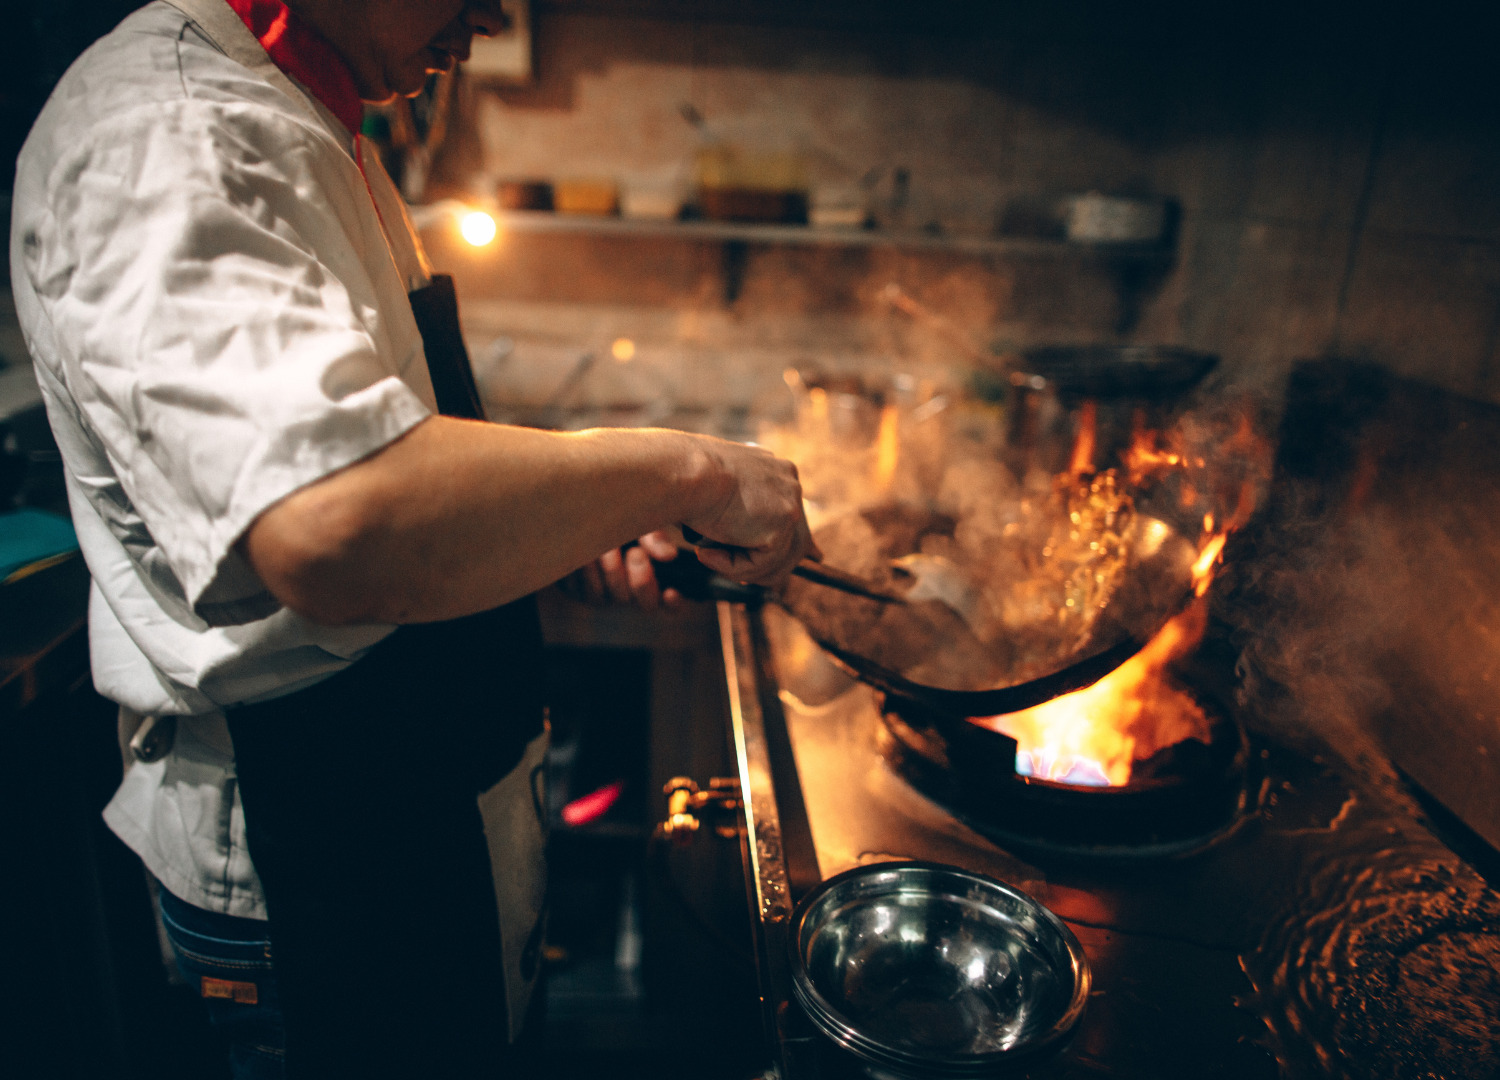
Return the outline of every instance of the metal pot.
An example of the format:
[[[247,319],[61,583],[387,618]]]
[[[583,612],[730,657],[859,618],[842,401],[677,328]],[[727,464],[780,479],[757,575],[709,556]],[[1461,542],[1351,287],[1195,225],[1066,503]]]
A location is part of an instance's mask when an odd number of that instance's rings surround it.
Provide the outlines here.
[[[1218,365],[1219,356],[1176,347],[1083,345],[1034,347],[1006,357],[1009,401],[1008,464],[1018,475],[1033,467],[1056,473],[1067,468],[1085,409],[1095,430],[1095,466],[1101,469],[1116,464],[1138,430],[1166,430],[1181,409],[1185,396]]]

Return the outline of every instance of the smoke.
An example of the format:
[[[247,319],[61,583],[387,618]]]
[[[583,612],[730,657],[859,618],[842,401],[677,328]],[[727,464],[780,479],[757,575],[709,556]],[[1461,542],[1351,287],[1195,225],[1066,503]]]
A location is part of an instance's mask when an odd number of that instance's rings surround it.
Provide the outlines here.
[[[1278,493],[1274,524],[1264,520],[1251,536],[1229,546],[1222,588],[1213,595],[1215,616],[1232,627],[1239,646],[1240,703],[1248,720],[1291,747],[1310,753],[1332,751],[1362,774],[1387,788],[1393,775],[1368,720],[1391,705],[1391,693],[1375,662],[1392,630],[1374,587],[1381,566],[1390,562],[1383,540],[1358,528],[1342,527],[1308,506],[1318,499],[1316,492],[1300,487]]]
[[[802,374],[792,371],[786,381],[800,404],[791,422],[763,427],[760,442],[797,462],[819,544],[831,563],[875,579],[902,571],[964,618],[940,653],[987,654],[987,663],[944,667],[944,687],[978,690],[1051,673],[1067,661],[1114,645],[1123,634],[1150,637],[1192,589],[1189,569],[1211,537],[1244,523],[1264,493],[1271,465],[1264,403],[1214,394],[1186,406],[1147,396],[1076,403],[1050,392],[1011,395],[1006,404],[908,376]],[[886,655],[886,620],[873,624],[865,607],[820,594],[797,612],[824,627],[826,639],[860,643],[856,652]],[[908,665],[886,664],[914,676]]]
[[[1226,552],[1226,571],[1215,596],[1215,615],[1232,626],[1240,650],[1241,698],[1248,718],[1295,747],[1328,747],[1389,793],[1399,790],[1389,755],[1442,798],[1446,771],[1470,786],[1485,770],[1466,758],[1483,758],[1500,740],[1494,691],[1500,679],[1500,472],[1500,412],[1351,366],[1306,365],[1291,383],[1291,398],[1282,424],[1278,474],[1268,506]]]

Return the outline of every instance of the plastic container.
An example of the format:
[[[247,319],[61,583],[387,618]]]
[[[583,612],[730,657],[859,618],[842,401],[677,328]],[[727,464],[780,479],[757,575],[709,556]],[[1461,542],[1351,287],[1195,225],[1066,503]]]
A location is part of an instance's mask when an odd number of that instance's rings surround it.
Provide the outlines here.
[[[1065,235],[1068,240],[1081,243],[1154,243],[1162,239],[1166,225],[1166,202],[1156,199],[1105,195],[1097,192],[1090,192],[1065,200]]]
[[[558,213],[594,216],[610,216],[618,211],[618,187],[612,179],[586,178],[557,180],[553,184],[553,207]]]
[[[620,213],[627,218],[637,220],[666,221],[677,219],[681,215],[684,201],[682,184],[674,178],[638,177],[623,180],[620,189]]]
[[[506,180],[498,183],[496,187],[496,202],[501,210],[551,210],[553,206],[553,190],[550,182],[535,180]]]

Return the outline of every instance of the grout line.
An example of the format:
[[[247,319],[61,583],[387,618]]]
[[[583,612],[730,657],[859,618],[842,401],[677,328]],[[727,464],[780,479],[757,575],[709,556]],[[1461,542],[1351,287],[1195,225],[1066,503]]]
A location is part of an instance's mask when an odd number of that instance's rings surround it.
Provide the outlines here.
[[[1130,937],[1181,944],[1211,952],[1243,955],[1247,946],[1230,941],[1212,941],[1200,939],[1193,936],[1134,928],[1062,915],[1053,910],[1066,923]]]
[[[1351,225],[1351,233],[1343,273],[1335,303],[1334,321],[1330,343],[1330,352],[1337,356],[1342,350],[1343,326],[1349,292],[1361,247],[1373,194],[1374,183],[1390,118],[1398,67],[1395,41],[1393,37],[1388,46],[1387,70],[1378,100],[1366,169]]]
[[[1500,390],[1500,388],[1490,389],[1497,375],[1495,360],[1500,353],[1500,304],[1497,304],[1486,339],[1484,349],[1476,375],[1473,392],[1476,397],[1485,397]]]
[[[1296,218],[1250,214],[1239,214],[1184,208],[1184,214],[1191,213],[1199,225],[1232,226],[1244,228],[1256,226],[1322,232],[1354,231],[1356,225],[1325,221],[1300,220]],[[1500,249],[1500,234],[1470,233],[1448,231],[1416,230],[1366,224],[1362,231],[1367,235],[1421,241],[1432,241],[1488,247]]]

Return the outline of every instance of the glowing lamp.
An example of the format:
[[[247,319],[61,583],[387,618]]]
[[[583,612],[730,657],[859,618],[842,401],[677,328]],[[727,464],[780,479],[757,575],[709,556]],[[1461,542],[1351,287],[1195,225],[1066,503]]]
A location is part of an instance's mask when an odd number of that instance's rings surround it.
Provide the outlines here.
[[[476,247],[486,246],[493,241],[497,233],[497,227],[495,221],[489,214],[482,211],[472,211],[464,216],[460,223],[461,234],[468,243]]]

